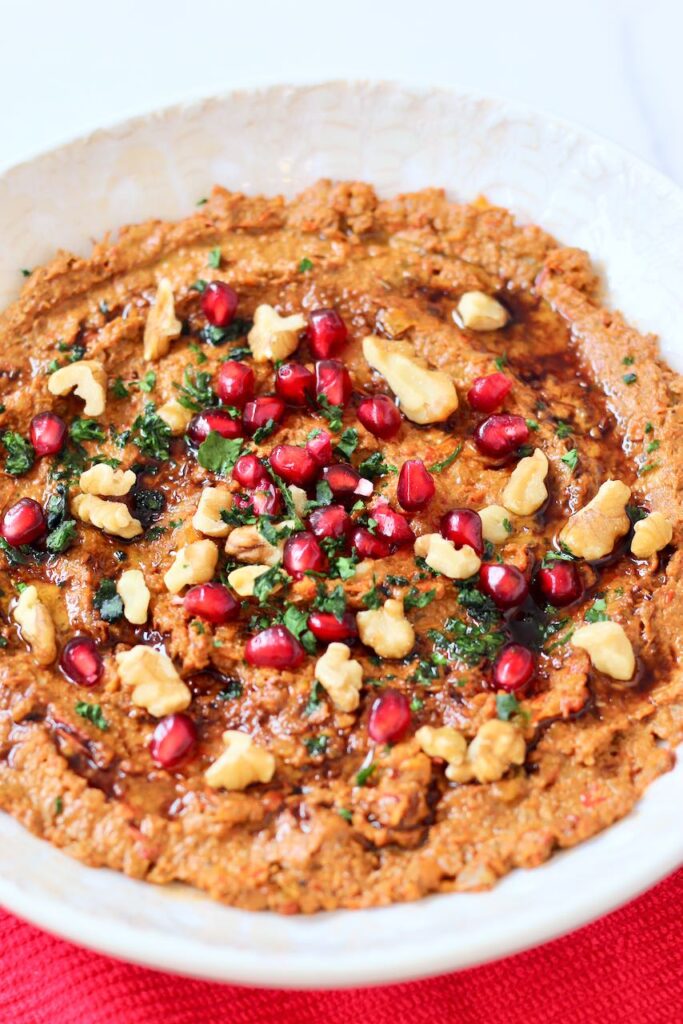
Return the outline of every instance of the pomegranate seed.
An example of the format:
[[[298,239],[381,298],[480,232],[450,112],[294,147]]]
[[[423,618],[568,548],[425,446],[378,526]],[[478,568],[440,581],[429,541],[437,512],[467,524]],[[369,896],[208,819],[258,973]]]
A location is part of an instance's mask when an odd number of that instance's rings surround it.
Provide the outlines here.
[[[331,405],[343,407],[348,403],[352,392],[352,381],[348,371],[341,361],[331,359],[316,362],[316,393],[318,397],[324,396]]]
[[[314,612],[309,616],[307,626],[317,639],[325,643],[340,642],[355,639],[358,634],[355,616],[349,612],[344,613],[340,621],[333,613]]]
[[[351,466],[347,464],[339,463],[325,467],[323,471],[323,476],[325,480],[329,485],[332,492],[336,497],[349,498],[353,496],[361,479],[360,474]]]
[[[277,394],[289,404],[296,406],[304,406],[311,402],[315,393],[315,376],[307,367],[299,363],[292,362],[281,365],[276,373],[275,386]]]
[[[201,618],[215,625],[220,625],[233,620],[239,615],[240,607],[239,603],[227,587],[223,584],[216,582],[211,582],[191,587],[184,596],[184,609],[190,616]]]
[[[0,526],[0,532],[2,536],[11,546],[15,547],[32,543],[45,535],[47,529],[46,522],[42,506],[32,498],[24,497],[11,506],[4,514]]]
[[[362,400],[358,408],[357,415],[362,425],[375,436],[385,440],[393,438],[400,429],[402,421],[401,413],[395,403],[387,395],[376,395]]]
[[[242,408],[246,402],[253,398],[255,386],[255,377],[253,369],[245,363],[237,361],[226,361],[221,365],[217,383],[217,392],[221,400],[230,405]]]
[[[195,415],[188,426],[187,433],[193,443],[201,444],[213,430],[225,438],[234,438],[242,436],[242,425],[239,419],[233,419],[227,411],[222,409],[209,409]]]
[[[308,439],[306,443],[306,449],[313,457],[320,466],[324,466],[328,465],[332,462],[334,457],[332,443],[332,438],[329,432],[325,430],[320,430],[315,436]]]
[[[104,663],[94,640],[86,636],[76,636],[67,642],[62,652],[60,660],[60,666],[69,679],[81,686],[91,687],[96,685],[100,680],[104,672]]]
[[[327,571],[329,567],[328,559],[316,536],[312,532],[302,531],[288,538],[285,543],[283,555],[283,564],[286,571],[295,578],[301,578],[307,570],[322,573]]]
[[[472,409],[481,412],[490,413],[500,406],[512,387],[512,379],[502,373],[495,373],[489,375],[476,378],[467,394],[467,399]]]
[[[479,588],[492,599],[498,608],[507,609],[515,607],[523,603],[528,594],[528,585],[526,579],[519,569],[512,565],[504,564],[486,563],[481,566],[479,574]]]
[[[353,532],[351,539],[353,546],[361,558],[365,558],[376,559],[388,557],[391,553],[391,544],[383,537],[372,533],[366,527],[357,527]]]
[[[348,331],[343,319],[335,309],[329,308],[321,308],[311,312],[307,334],[311,351],[316,359],[327,359],[341,350],[348,338]]]
[[[435,494],[435,485],[434,480],[421,459],[412,459],[403,463],[399,475],[397,487],[397,498],[400,504],[406,511],[415,512],[425,508]]]
[[[371,739],[378,743],[391,743],[396,742],[402,738],[411,724],[411,713],[408,701],[404,695],[396,690],[388,689],[373,701],[368,722],[368,732]]]
[[[304,448],[296,445],[282,444],[276,446],[271,452],[269,460],[274,471],[288,483],[294,484],[300,487],[306,487],[317,475],[320,467],[313,456]]]
[[[244,408],[243,419],[244,430],[252,436],[258,429],[265,426],[272,420],[277,424],[281,421],[285,413],[285,403],[281,398],[273,395],[264,395],[247,402]]]
[[[245,657],[248,663],[253,666],[286,669],[294,669],[300,666],[305,658],[305,652],[298,640],[283,625],[269,627],[250,639],[245,647]]]
[[[277,487],[270,481],[264,481],[253,488],[233,496],[233,501],[236,507],[243,510],[250,510],[257,515],[277,515],[282,511],[283,503],[282,495]]]
[[[484,454],[497,458],[509,455],[528,440],[529,434],[529,429],[524,418],[518,415],[506,414],[494,414],[481,423],[475,431],[475,442],[479,450]]]
[[[377,522],[377,534],[389,541],[394,545],[399,546],[413,543],[415,539],[415,534],[405,517],[390,507],[387,501],[377,503],[370,512],[370,516]]]
[[[254,487],[263,480],[267,479],[267,473],[264,466],[256,455],[250,454],[246,454],[238,458],[233,469],[232,476],[242,486],[251,488]]]
[[[495,688],[509,692],[518,691],[529,683],[535,673],[535,659],[533,653],[527,648],[517,643],[510,643],[503,648],[498,655],[493,665],[492,676]]]
[[[177,766],[181,763],[192,753],[197,742],[197,732],[195,724],[188,716],[181,713],[175,713],[162,718],[155,727],[150,743],[150,753],[155,763],[162,768],[172,768]]]
[[[566,561],[558,561],[551,567],[540,569],[537,576],[537,584],[545,600],[555,607],[563,607],[577,601],[582,596],[584,588],[578,568],[574,563]]]
[[[66,439],[67,431],[67,426],[62,418],[51,412],[44,412],[34,416],[31,422],[29,433],[30,441],[38,457],[55,454],[61,451]]]
[[[350,516],[341,505],[331,505],[324,508],[315,510],[309,517],[309,525],[312,532],[319,538],[333,537],[338,538],[345,536],[351,526],[352,521]]]
[[[444,515],[441,521],[440,530],[443,537],[453,542],[457,549],[467,545],[473,549],[477,555],[481,557],[484,551],[484,546],[482,530],[482,524],[480,516],[476,511],[468,509],[454,509]]]
[[[201,307],[204,314],[211,325],[219,327],[227,327],[233,319],[238,305],[238,295],[232,287],[224,282],[218,281],[213,281],[206,286],[201,299]]]

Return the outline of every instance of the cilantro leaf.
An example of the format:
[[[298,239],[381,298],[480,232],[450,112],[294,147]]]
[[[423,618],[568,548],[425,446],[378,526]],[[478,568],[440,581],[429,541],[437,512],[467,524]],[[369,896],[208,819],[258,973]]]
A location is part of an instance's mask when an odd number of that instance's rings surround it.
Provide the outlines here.
[[[599,597],[594,600],[592,607],[587,610],[584,615],[584,620],[589,623],[608,621],[609,617],[607,613],[606,599]]]
[[[516,697],[513,693],[496,693],[496,712],[499,719],[503,721],[509,721],[512,716],[521,712],[521,707]]]
[[[436,590],[431,590],[422,592],[416,587],[411,587],[404,598],[404,609],[409,610],[412,608],[423,608],[432,603],[436,596]]]
[[[151,458],[162,460],[168,459],[170,452],[171,430],[167,423],[157,414],[155,405],[150,402],[145,405],[143,413],[134,420],[132,430],[132,440],[141,452]]]
[[[109,724],[105,718],[100,705],[98,704],[90,704],[84,701],[78,701],[75,705],[75,710],[77,714],[87,720],[99,729],[105,731],[109,728]]]
[[[24,474],[33,466],[35,459],[35,452],[32,445],[16,432],[6,431],[2,438],[2,442],[8,454],[4,464],[5,472],[13,476],[19,476]]]
[[[305,273],[313,269],[313,262],[307,257],[303,257],[300,261],[297,268],[299,273]]]
[[[72,519],[64,520],[64,521],[48,534],[46,540],[46,548],[52,554],[60,554],[67,550],[73,543],[77,535],[76,521]]]
[[[208,436],[199,447],[197,453],[197,461],[202,467],[219,475],[225,477],[229,476],[242,450],[244,442],[242,438],[225,438],[216,431],[211,431]]]
[[[345,459],[349,460],[356,449],[358,445],[359,440],[357,431],[353,428],[345,429],[336,445],[336,451]]]
[[[213,269],[219,269],[221,262],[221,252],[220,247],[215,247],[210,250],[207,260],[207,266]]]
[[[70,437],[77,443],[81,443],[85,441],[99,441],[101,442],[105,440],[105,432],[101,425],[92,419],[76,418],[71,424],[69,430]]]
[[[253,588],[253,594],[261,605],[265,604],[273,591],[281,585],[287,585],[290,581],[291,577],[283,570],[276,565],[269,569],[255,580]]]
[[[439,473],[450,467],[456,460],[462,451],[463,445],[459,444],[449,456],[445,459],[428,467],[429,471]]]
[[[332,405],[326,395],[320,394],[317,398],[320,413],[328,422],[331,430],[336,433],[341,432],[342,426],[343,406]]]
[[[100,615],[103,620],[110,623],[119,619],[123,614],[123,602],[116,589],[116,585],[113,579],[104,578],[100,582],[93,597],[93,606],[98,610]]]
[[[196,412],[216,404],[216,397],[211,385],[211,374],[205,371],[193,371],[187,366],[184,372],[184,382],[182,386],[174,382],[174,386],[179,393],[178,402],[186,409]]]
[[[572,472],[576,469],[578,463],[579,457],[578,449],[573,448],[561,457],[561,461],[566,465],[567,465]]]
[[[376,451],[362,461],[357,468],[362,477],[373,480],[391,473],[397,472],[397,467],[386,463],[382,452]]]

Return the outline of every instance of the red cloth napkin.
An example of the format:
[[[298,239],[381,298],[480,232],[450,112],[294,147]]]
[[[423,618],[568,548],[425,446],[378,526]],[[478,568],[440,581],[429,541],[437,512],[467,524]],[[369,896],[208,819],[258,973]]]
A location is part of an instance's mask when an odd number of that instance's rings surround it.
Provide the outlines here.
[[[683,901],[683,873],[682,869],[648,893],[596,923],[546,945],[493,964],[429,980],[379,988],[328,992],[293,992],[243,988],[190,980],[122,963],[58,940],[7,914],[0,912],[0,1024],[271,1024],[502,1024],[646,1024],[680,1024],[683,1019],[683,976],[681,932]]]

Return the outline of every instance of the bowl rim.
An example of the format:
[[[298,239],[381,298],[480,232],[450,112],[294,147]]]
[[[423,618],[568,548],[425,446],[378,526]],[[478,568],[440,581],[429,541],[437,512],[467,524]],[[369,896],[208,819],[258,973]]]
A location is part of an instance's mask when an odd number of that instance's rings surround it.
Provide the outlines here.
[[[12,912],[55,935],[119,959],[183,975],[234,984],[273,988],[339,988],[406,981],[456,970],[508,956],[563,935],[622,905],[666,876],[683,862],[683,830],[679,836],[673,829],[667,841],[654,851],[644,868],[636,859],[620,864],[620,871],[604,879],[603,889],[588,908],[580,901],[564,907],[559,921],[531,908],[522,927],[514,920],[502,920],[494,949],[489,938],[482,937],[463,952],[450,949],[447,936],[436,936],[433,944],[415,947],[403,945],[392,950],[392,963],[387,967],[386,954],[376,949],[346,950],[343,956],[306,964],[306,954],[283,951],[269,958],[267,980],[263,976],[263,965],[253,951],[230,947],[230,964],[226,964],[226,948],[217,949],[198,939],[184,940],[175,935],[155,933],[154,949],[143,940],[144,932],[122,921],[103,923],[99,916],[70,907],[66,916],[59,896],[42,895],[40,900],[0,876],[0,902]],[[667,176],[624,147],[575,122],[504,97],[472,90],[390,79],[332,79],[245,85],[155,108],[72,137],[0,169],[0,182],[12,173],[51,157],[67,157],[71,147],[95,146],[102,140],[114,140],[123,129],[141,129],[153,118],[182,117],[184,112],[252,95],[330,88],[350,89],[387,88],[419,99],[438,94],[466,102],[491,104],[513,117],[517,115],[570,132],[586,143],[596,143],[612,157],[637,170],[654,188],[665,189],[683,207],[683,190]],[[554,855],[553,862],[572,855],[571,850]],[[425,900],[406,905],[418,912]],[[304,920],[315,922],[328,915],[322,914]],[[433,895],[426,900],[444,899],[444,895]],[[334,911],[353,914],[359,911]]]

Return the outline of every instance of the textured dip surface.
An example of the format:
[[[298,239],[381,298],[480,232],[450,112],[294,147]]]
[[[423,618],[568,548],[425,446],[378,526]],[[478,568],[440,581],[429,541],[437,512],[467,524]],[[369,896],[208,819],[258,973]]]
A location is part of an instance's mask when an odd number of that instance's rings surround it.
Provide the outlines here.
[[[600,305],[598,281],[587,256],[483,202],[455,206],[437,189],[380,201],[368,184],[320,182],[290,203],[216,190],[186,221],[135,225],[96,245],[89,260],[64,253],[28,275],[19,299],[0,317],[0,427],[5,448],[0,497],[0,806],[36,834],[90,865],[105,865],[157,884],[180,879],[236,906],[291,913],[386,904],[436,892],[487,888],[514,867],[533,867],[624,817],[655,777],[671,768],[682,733],[683,593],[681,539],[683,380],[659,360],[656,341]],[[377,437],[358,418],[362,401],[379,394],[392,402],[393,437]],[[281,361],[297,365],[304,404],[292,405],[293,385],[279,384],[286,403],[257,403],[273,393]],[[228,392],[224,367],[238,364],[256,398]],[[228,283],[238,308],[211,306],[212,282]],[[445,516],[491,508],[482,516],[459,515],[473,533],[468,547]],[[609,480],[615,496],[596,514],[581,512]],[[260,483],[235,479],[235,460],[247,453]],[[494,374],[504,395],[490,406],[491,382],[473,383]],[[54,412],[42,434],[34,417]],[[250,586],[240,569],[259,564]],[[81,365],[75,385],[61,371]]]

